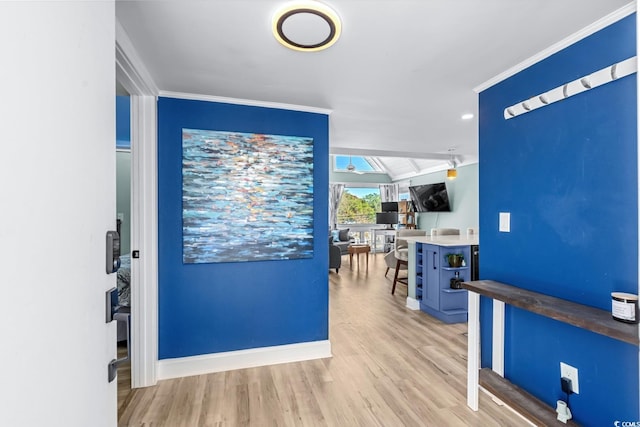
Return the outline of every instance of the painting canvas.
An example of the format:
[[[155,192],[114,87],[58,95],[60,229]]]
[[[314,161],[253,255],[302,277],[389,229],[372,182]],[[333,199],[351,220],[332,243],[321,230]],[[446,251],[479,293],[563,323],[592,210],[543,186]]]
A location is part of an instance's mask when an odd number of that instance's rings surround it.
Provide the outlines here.
[[[183,263],[212,263],[311,258],[313,254],[313,139],[309,137],[272,135],[190,129],[182,129],[182,181]]]

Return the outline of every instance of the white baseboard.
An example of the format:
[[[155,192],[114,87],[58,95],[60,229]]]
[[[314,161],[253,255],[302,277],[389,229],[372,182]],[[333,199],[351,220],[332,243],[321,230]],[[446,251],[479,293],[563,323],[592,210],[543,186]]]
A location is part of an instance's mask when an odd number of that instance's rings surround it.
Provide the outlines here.
[[[420,305],[419,301],[413,298],[409,297],[407,297],[406,302],[406,307],[412,310],[420,310]]]
[[[301,343],[234,351],[187,357],[158,360],[158,380],[183,377],[217,372],[286,363],[332,357],[330,340]]]

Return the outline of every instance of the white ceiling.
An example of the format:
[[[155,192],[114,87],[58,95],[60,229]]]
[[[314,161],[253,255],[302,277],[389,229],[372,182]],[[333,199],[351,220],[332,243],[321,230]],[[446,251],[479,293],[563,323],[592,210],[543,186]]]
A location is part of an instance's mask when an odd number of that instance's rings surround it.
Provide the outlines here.
[[[330,151],[335,154],[355,154],[385,157],[389,167],[397,169],[391,175],[401,176],[415,167],[405,161],[402,167],[391,158],[430,159],[429,167],[438,162],[445,165],[449,148],[455,148],[456,155],[463,164],[477,161],[477,95],[473,89],[622,7],[629,4],[629,0],[338,0],[324,2],[336,10],[343,22],[342,36],[334,46],[321,52],[300,52],[287,49],[277,42],[271,32],[272,13],[287,1],[257,0],[178,1],[117,1],[116,6],[117,18],[162,94],[184,93],[305,106],[330,110]],[[474,120],[462,121],[461,115],[468,112],[476,113]]]

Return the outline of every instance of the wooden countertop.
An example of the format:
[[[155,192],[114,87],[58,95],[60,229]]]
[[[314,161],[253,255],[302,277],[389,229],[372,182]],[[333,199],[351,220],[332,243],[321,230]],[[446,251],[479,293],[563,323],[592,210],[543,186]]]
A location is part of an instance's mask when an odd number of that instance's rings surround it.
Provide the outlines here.
[[[640,344],[638,325],[624,323],[613,319],[611,313],[608,311],[588,306],[494,281],[488,280],[463,282],[462,287],[468,290],[506,303],[513,306],[591,331],[622,341],[635,345]]]

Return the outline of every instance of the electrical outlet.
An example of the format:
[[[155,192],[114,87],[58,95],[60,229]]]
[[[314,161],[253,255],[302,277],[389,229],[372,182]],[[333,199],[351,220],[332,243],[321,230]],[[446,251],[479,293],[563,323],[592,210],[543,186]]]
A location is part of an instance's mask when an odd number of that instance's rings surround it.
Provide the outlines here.
[[[567,378],[571,380],[572,391],[576,394],[579,394],[578,370],[578,369],[562,362],[560,362],[561,376]]]

